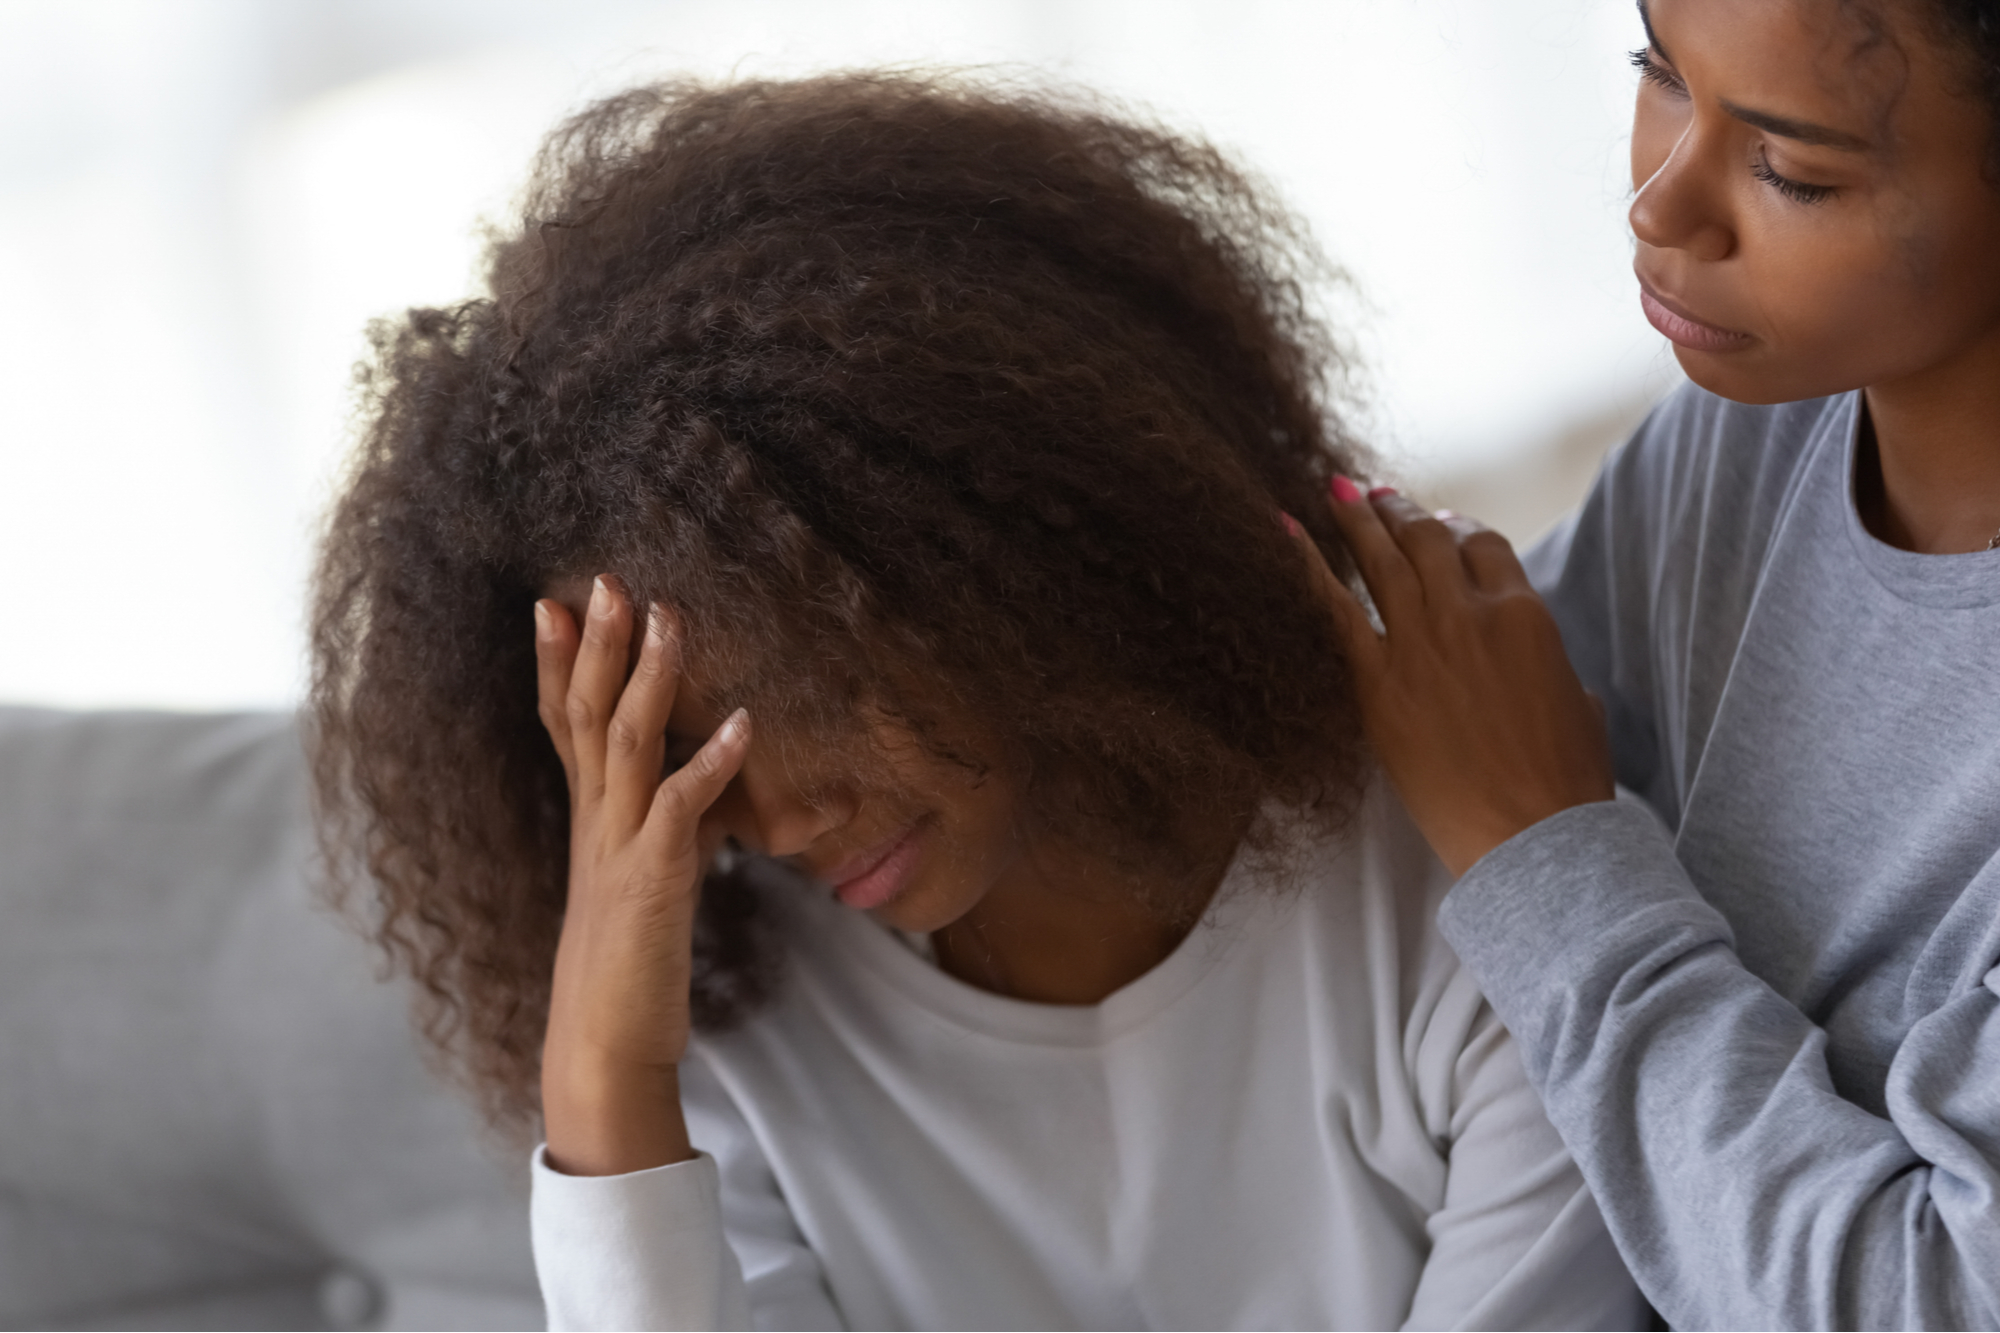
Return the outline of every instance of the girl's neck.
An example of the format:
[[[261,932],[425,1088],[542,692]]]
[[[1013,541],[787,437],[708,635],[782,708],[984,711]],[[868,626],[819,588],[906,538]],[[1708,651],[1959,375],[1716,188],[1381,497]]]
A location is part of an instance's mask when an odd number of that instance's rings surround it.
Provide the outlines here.
[[[1192,907],[1169,918],[1146,905],[1130,880],[1104,862],[1088,858],[1028,858],[1019,871],[1003,880],[965,916],[931,935],[938,965],[949,974],[980,989],[1035,1003],[1094,1006],[1161,964],[1181,943],[1221,882],[1227,866],[1227,851],[1175,889],[1175,899]]]
[[[1931,555],[1985,550],[2000,530],[2000,331],[1947,364],[1867,389],[1863,441],[1857,460],[1856,493],[1864,526],[1881,541],[1905,550]]]

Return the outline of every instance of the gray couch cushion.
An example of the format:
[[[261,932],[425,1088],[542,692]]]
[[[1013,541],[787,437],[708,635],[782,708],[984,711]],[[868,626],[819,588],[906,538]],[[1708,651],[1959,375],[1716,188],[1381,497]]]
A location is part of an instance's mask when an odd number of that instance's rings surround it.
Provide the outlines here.
[[[524,1176],[517,1152],[486,1137],[462,1098],[425,1071],[410,1029],[403,986],[378,980],[376,956],[311,897],[313,850],[302,756],[289,715],[76,714],[0,708],[0,1326],[87,1328],[541,1328],[527,1235]]]

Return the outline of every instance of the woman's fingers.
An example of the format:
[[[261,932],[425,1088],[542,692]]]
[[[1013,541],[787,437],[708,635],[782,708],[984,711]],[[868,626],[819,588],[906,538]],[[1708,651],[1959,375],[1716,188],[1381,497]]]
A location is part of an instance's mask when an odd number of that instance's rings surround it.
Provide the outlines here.
[[[1468,572],[1461,555],[1459,538],[1435,515],[1388,487],[1378,487],[1368,493],[1370,505],[1421,581],[1426,605],[1446,604],[1464,599],[1468,589]]]
[[[648,615],[638,658],[605,730],[606,806],[624,827],[635,828],[643,822],[661,779],[665,754],[665,732],[677,692],[680,662],[678,628],[670,612],[655,603]]]
[[[1346,477],[1336,477],[1330,488],[1331,509],[1386,627],[1393,634],[1397,621],[1422,610],[1423,588],[1417,572],[1392,536],[1366,494]]]
[[[1321,600],[1334,614],[1338,632],[1356,669],[1366,675],[1378,669],[1382,651],[1382,640],[1365,608],[1351,590],[1333,573],[1316,543],[1289,514],[1281,514],[1286,530],[1307,560],[1310,577]]]
[[[1526,591],[1531,587],[1511,545],[1504,537],[1474,520],[1444,510],[1434,515],[1389,487],[1377,487],[1358,500],[1342,500],[1338,493],[1333,508],[1386,622],[1419,600],[1426,605],[1457,602],[1472,588],[1487,595]]]
[[[602,575],[595,580],[564,705],[576,759],[573,792],[580,807],[593,807],[601,800],[605,789],[606,730],[626,678],[630,635],[630,609],[624,596]]]
[[[747,711],[740,708],[731,714],[693,757],[658,785],[642,836],[650,841],[663,861],[696,856],[700,819],[739,772],[747,752],[750,735],[750,720]]]
[[[1473,519],[1448,511],[1439,511],[1438,517],[1456,538],[1460,556],[1467,573],[1480,592],[1491,595],[1532,590],[1532,586],[1511,544],[1504,536]]]
[[[572,741],[567,710],[567,698],[578,645],[576,628],[568,611],[557,600],[544,598],[534,605],[538,688],[538,715],[548,733],[561,761],[573,798],[576,785],[575,751]]]

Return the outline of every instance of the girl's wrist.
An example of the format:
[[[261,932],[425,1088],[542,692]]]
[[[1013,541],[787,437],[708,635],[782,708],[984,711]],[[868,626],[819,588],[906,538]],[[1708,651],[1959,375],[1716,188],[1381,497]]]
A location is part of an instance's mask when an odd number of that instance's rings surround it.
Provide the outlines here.
[[[545,1060],[542,1084],[547,1163],[562,1174],[585,1176],[619,1175],[692,1160],[697,1155],[690,1141],[680,1101],[677,1066],[611,1066],[598,1060]]]

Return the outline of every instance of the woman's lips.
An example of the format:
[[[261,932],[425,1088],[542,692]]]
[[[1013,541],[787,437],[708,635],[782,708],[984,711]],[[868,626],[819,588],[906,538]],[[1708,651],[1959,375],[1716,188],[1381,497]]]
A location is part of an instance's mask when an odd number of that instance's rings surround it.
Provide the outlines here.
[[[889,902],[903,890],[914,868],[920,848],[918,836],[921,823],[911,825],[890,842],[830,876],[836,895],[843,904],[857,911],[872,910]]]
[[[1640,282],[1642,310],[1653,327],[1674,343],[1694,350],[1718,352],[1742,349],[1753,341],[1750,335],[1720,328],[1695,319],[1656,293],[1641,278]]]

